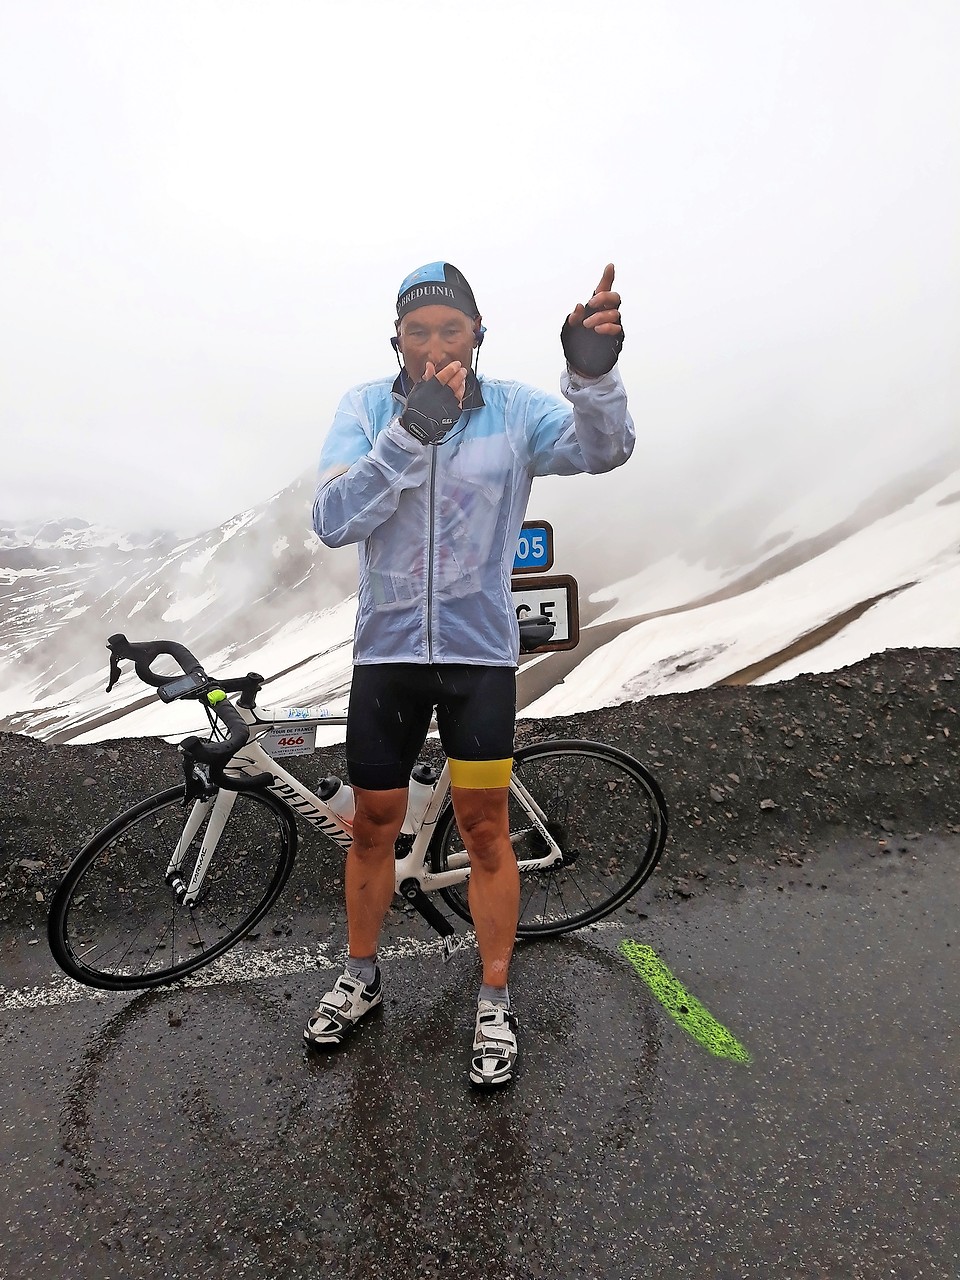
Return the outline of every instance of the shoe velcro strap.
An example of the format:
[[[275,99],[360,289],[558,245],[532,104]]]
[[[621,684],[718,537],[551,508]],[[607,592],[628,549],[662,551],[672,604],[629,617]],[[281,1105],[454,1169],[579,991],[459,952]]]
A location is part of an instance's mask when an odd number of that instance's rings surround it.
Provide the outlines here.
[[[321,1009],[331,1015],[339,1015],[351,1005],[351,995],[338,987],[336,987],[322,999],[318,1008],[318,1013]]]
[[[343,973],[337,980],[334,986],[333,990],[339,991],[352,996],[365,989],[362,980],[353,978],[352,976]]]
[[[480,1035],[485,1042],[494,1042],[512,1044],[516,1044],[516,1039],[509,1027],[498,1027],[481,1027],[480,1031]]]
[[[323,1017],[329,1020],[340,1021],[344,1009],[335,1005],[324,999],[318,1007],[313,1016],[313,1020]]]

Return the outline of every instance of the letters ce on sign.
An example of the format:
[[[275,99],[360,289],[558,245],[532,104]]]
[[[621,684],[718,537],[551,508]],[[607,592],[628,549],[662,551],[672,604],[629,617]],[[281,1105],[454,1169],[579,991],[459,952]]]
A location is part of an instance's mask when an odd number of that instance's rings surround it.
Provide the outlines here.
[[[518,617],[544,615],[555,623],[554,636],[550,643],[539,647],[535,652],[539,653],[574,649],[579,642],[578,591],[576,580],[568,574],[538,578],[513,579],[511,586],[514,606]]]

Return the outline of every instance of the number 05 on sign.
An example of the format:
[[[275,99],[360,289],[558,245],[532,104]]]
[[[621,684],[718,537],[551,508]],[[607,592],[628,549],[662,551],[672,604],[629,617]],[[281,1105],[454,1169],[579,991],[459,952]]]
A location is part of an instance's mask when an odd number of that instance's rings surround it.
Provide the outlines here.
[[[538,648],[536,653],[574,649],[579,641],[578,586],[575,579],[567,574],[547,577],[516,579],[511,584],[513,603],[518,619],[542,614],[555,623],[555,630],[551,642]]]

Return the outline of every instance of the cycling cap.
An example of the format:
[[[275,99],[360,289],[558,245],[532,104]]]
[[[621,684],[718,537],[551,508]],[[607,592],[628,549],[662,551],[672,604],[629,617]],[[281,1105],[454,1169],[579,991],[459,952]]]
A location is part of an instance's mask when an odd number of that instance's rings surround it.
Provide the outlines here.
[[[472,289],[461,271],[451,264],[443,262],[434,262],[420,267],[406,277],[400,287],[397,300],[397,320],[419,307],[431,305],[445,305],[459,310],[473,320],[477,318],[479,312]]]

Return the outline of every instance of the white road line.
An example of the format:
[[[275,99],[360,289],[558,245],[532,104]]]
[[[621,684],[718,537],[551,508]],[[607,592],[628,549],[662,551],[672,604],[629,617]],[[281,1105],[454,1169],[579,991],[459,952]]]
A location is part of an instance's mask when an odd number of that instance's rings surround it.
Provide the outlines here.
[[[302,973],[340,965],[340,947],[332,957],[325,944],[281,948],[265,953],[246,951],[242,942],[236,949],[208,965],[198,972],[170,985],[164,989],[189,989],[239,983]],[[140,991],[112,991],[87,987],[64,975],[46,986],[8,988],[0,986],[0,1011],[9,1012],[59,1006],[77,1002],[129,998]],[[441,956],[442,939],[424,940],[408,937],[380,949],[379,956],[386,961],[422,956]],[[456,935],[458,947],[467,950],[475,950],[475,934],[470,931]],[[583,933],[624,928],[620,922],[606,921],[584,927]]]
[[[332,958],[325,945],[280,948],[267,953],[244,951],[242,943],[238,948],[213,962],[198,972],[170,985],[178,990],[244,982],[308,972],[325,967],[334,967],[340,960]],[[137,992],[94,989],[83,985],[64,975],[48,986],[8,988],[0,987],[0,1010],[11,1011],[56,1006],[87,1000],[99,1001],[120,997],[128,998]],[[384,960],[402,959],[423,955],[440,955],[441,939],[425,941],[413,938],[405,938],[392,945],[381,949],[379,954]],[[473,932],[457,935],[463,947],[471,948],[476,944]]]

